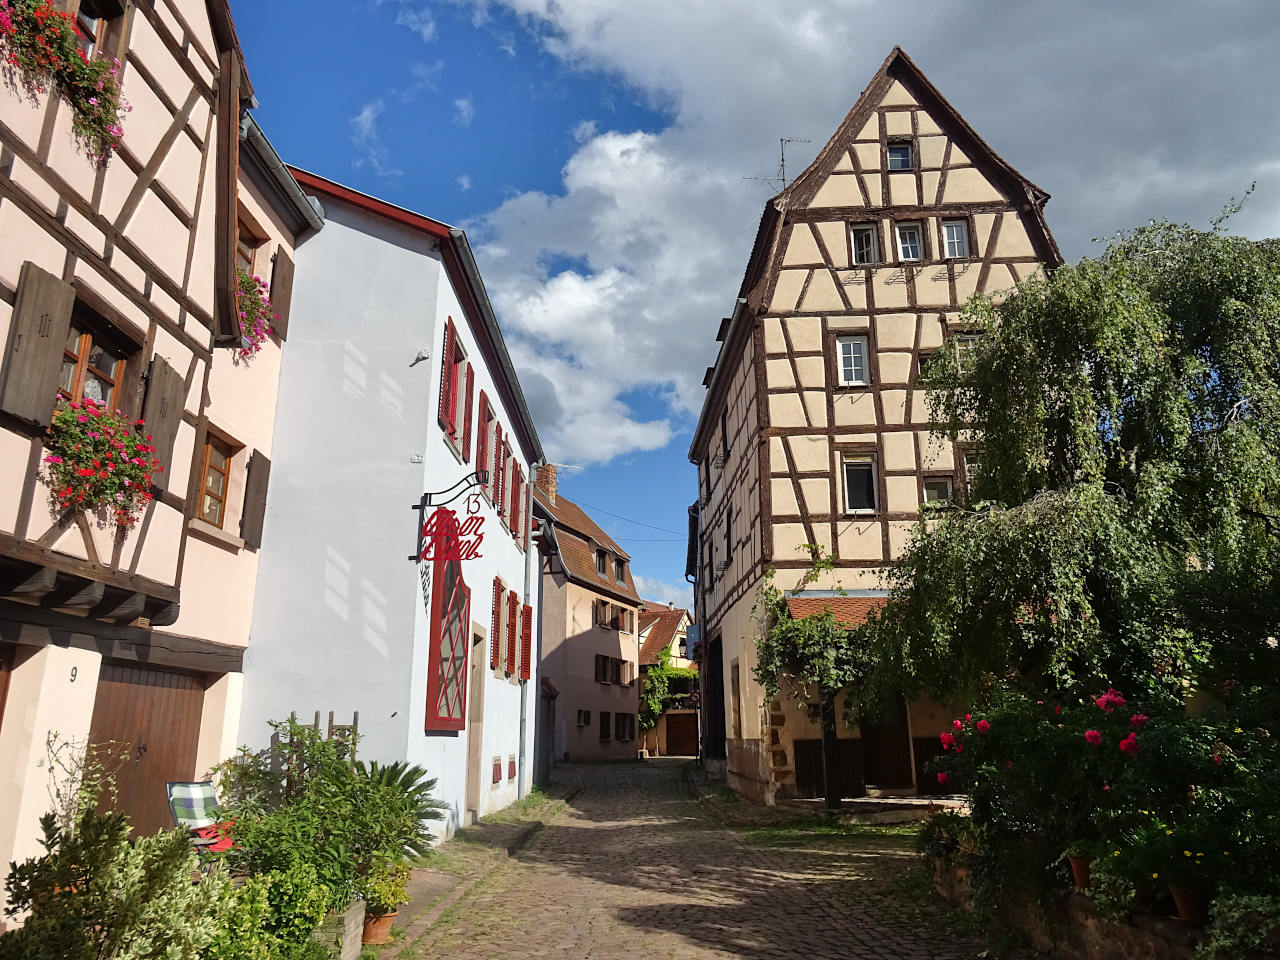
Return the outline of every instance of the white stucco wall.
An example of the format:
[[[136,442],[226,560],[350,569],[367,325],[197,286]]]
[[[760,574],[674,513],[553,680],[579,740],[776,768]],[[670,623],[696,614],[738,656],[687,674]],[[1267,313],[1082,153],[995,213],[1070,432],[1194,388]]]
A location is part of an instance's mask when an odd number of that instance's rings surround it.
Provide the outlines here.
[[[407,758],[439,778],[437,793],[452,808],[442,831],[450,833],[465,821],[469,729],[455,733],[424,732],[429,626],[416,565],[407,559],[415,547],[416,516],[410,509],[424,491],[441,491],[476,468],[455,457],[436,421],[444,325],[452,316],[463,348],[475,371],[475,397],[484,388],[506,435],[515,418],[504,407],[431,238],[326,196],[326,227],[298,249],[293,308],[282,370],[273,462],[252,635],[246,661],[240,740],[254,746],[266,744],[268,719],[335,711],[337,723],[360,711],[361,758],[386,762]],[[517,798],[517,783],[506,776],[508,756],[519,756],[520,699],[529,696],[524,785],[531,784],[535,696],[529,690],[485,669],[478,815],[501,808]],[[463,563],[463,576],[471,591],[471,621],[487,632],[491,622],[492,582],[497,574],[523,597],[525,555],[483,499],[485,523],[481,558]],[[502,757],[503,783],[491,787],[492,757]],[[526,478],[534,472],[514,444]],[[420,350],[430,359],[409,367]],[[472,654],[488,658],[483,644]]]

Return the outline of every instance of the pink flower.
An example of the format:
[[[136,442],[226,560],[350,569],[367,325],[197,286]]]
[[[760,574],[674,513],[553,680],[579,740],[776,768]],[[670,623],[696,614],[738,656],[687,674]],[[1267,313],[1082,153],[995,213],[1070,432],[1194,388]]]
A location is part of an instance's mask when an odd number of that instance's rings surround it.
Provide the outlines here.
[[[1097,730],[1089,730],[1085,732],[1084,737],[1088,743],[1095,746],[1100,744],[1102,739],[1101,733]]]
[[[957,754],[962,753],[964,748],[962,742],[961,744],[958,740],[955,745],[955,750]]]
[[[1104,792],[1109,791],[1109,785],[1105,784],[1101,787]]]
[[[963,722],[957,719],[953,721],[953,728],[957,730],[963,730]]]
[[[1148,722],[1149,718],[1148,716],[1141,714],[1133,714],[1130,719],[1131,726],[1136,729],[1140,729]]]
[[[955,737],[949,733],[945,732],[940,735],[940,741],[944,750],[947,750],[956,745],[957,742]]]
[[[941,772],[937,774],[937,782],[941,785],[946,785],[950,782],[950,778],[948,774]]]
[[[1120,741],[1119,746],[1120,750],[1130,756],[1136,756],[1141,748],[1135,734],[1131,732],[1127,737]]]
[[[984,736],[990,731],[990,723],[984,719],[979,719],[975,725],[978,733]]]
[[[1056,715],[1060,715],[1062,710],[1061,705],[1055,705],[1054,710]]]

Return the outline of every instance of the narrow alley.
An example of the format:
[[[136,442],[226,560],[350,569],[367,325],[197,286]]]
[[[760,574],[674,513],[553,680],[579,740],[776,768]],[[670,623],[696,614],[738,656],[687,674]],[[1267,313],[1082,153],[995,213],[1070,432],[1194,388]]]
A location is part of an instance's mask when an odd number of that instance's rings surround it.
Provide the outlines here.
[[[875,958],[879,960],[945,960],[980,956],[984,946],[958,937],[907,892],[912,872],[920,867],[909,836],[830,837],[803,831],[725,829],[693,798],[684,777],[686,760],[665,759],[641,763],[563,768],[560,774],[580,778],[584,790],[518,853],[497,868],[441,916],[420,940],[406,942],[395,955],[433,960],[486,960],[511,956],[635,960],[713,958]]]

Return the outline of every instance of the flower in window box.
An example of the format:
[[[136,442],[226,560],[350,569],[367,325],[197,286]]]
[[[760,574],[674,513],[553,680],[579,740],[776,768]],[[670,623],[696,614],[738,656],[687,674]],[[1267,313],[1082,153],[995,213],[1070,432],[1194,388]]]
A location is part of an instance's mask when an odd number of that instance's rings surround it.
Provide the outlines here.
[[[139,433],[140,423],[111,412],[105,405],[87,398],[69,403],[55,411],[49,431],[44,460],[54,500],[61,509],[92,509],[107,507],[119,526],[127,528],[133,525],[152,498],[150,492],[155,474],[161,471],[150,436]]]
[[[250,275],[242,269],[237,269],[237,306],[245,344],[236,354],[240,360],[247,361],[256,355],[268,338],[275,333],[273,324],[279,319],[278,314],[273,313],[267,283],[259,277]]]

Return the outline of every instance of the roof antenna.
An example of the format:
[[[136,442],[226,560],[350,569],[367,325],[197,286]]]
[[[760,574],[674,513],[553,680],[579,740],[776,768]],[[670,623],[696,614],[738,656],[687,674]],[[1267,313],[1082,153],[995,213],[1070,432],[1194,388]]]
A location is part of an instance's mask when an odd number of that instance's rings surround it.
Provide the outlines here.
[[[743,177],[744,180],[758,181],[770,183],[779,191],[786,188],[789,184],[786,168],[786,145],[793,143],[808,143],[813,142],[808,138],[779,138],[780,150],[780,162],[776,175],[771,177]]]

